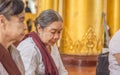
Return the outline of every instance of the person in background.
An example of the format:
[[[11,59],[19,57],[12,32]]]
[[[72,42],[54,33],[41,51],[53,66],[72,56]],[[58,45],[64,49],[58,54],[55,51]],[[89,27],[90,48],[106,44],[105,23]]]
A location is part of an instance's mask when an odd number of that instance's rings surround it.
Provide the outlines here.
[[[36,18],[35,22],[36,30],[36,32],[32,32],[26,35],[23,41],[21,42],[20,43],[17,48],[19,50],[22,57],[23,62],[25,67],[25,75],[68,75],[68,73],[65,68],[63,64],[57,47],[55,43],[57,42],[60,37],[60,33],[61,33],[63,27],[62,26],[62,22],[63,22],[62,18],[58,13],[51,9],[49,9],[44,11]]]
[[[26,1],[26,5],[25,10],[26,13],[31,13],[31,10],[28,5],[28,1]]]
[[[31,11],[32,14],[36,14],[37,12],[37,7],[38,3],[37,5],[38,1],[39,0],[28,0],[28,5],[31,10]]]
[[[109,48],[109,65],[110,75],[116,75],[120,74],[120,30],[118,30],[113,36],[111,40],[110,39]]]
[[[24,7],[24,2],[23,4],[22,0],[0,0],[0,75],[25,75],[24,65],[23,64],[19,53],[13,44],[13,43],[22,39],[24,35],[24,30],[27,29],[27,28],[24,23],[24,18],[25,14]]]
[[[109,33],[109,27],[106,22],[106,17],[104,11],[102,14],[104,22],[103,26],[104,24],[104,43],[101,54],[98,55],[98,58],[96,68],[96,75],[109,75],[109,71],[110,72],[108,68],[109,64],[108,60],[109,52],[109,47],[108,49],[110,36]]]
[[[28,19],[26,23],[27,25],[28,33],[31,32],[32,28],[32,19]]]

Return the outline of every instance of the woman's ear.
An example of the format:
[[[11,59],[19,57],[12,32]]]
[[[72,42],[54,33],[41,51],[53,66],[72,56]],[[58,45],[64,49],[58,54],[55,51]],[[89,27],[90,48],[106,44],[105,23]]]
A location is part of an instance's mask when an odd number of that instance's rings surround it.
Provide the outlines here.
[[[0,26],[4,28],[6,27],[6,19],[4,15],[0,15]]]
[[[42,29],[39,23],[37,26],[37,31],[40,32],[41,32]]]

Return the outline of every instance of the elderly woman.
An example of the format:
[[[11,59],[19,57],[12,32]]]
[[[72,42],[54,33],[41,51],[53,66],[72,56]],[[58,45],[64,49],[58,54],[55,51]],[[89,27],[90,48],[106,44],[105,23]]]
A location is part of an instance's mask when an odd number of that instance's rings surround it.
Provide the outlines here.
[[[61,60],[59,52],[57,46],[55,45],[56,41],[60,38],[60,34],[62,29],[62,22],[63,22],[61,17],[58,13],[54,11],[49,9],[44,11],[36,18],[35,23],[36,28],[36,32],[32,32],[27,35],[26,36],[24,40],[17,46],[19,47],[17,47],[20,52],[25,68],[25,75],[68,75],[67,71],[65,69]]]
[[[0,75],[24,75],[25,73],[23,64],[19,53],[16,49],[12,44],[17,41],[23,38],[24,34],[24,29],[25,31],[26,27],[23,22],[24,20],[24,3],[20,0],[0,0]]]

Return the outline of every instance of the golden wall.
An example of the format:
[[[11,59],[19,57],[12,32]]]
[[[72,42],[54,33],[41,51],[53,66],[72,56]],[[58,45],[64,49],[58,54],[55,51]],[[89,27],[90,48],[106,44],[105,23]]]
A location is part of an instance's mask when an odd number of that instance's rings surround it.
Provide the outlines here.
[[[59,2],[61,1],[57,0],[37,0],[39,1],[38,4],[38,14],[37,12],[38,16],[43,10],[49,9],[52,9],[56,11],[59,11]]]
[[[120,29],[120,0],[106,0],[108,1],[107,8],[107,24],[109,25],[110,29],[110,36],[112,37],[117,30]]]

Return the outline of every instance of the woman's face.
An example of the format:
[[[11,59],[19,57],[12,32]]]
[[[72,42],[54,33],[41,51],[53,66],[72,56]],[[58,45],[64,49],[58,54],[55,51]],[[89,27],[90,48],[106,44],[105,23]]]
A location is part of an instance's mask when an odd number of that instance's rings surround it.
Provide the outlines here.
[[[44,44],[45,43],[46,45],[50,45],[50,46],[56,43],[60,37],[60,34],[62,30],[62,22],[58,21],[57,21],[55,22],[54,22],[49,25],[43,29],[42,29],[39,31],[41,36],[40,37]]]
[[[24,30],[28,29],[27,28],[24,23],[25,14],[24,10],[21,14],[13,16],[10,17],[10,20],[7,20],[6,25],[7,23],[6,28],[6,37],[7,35],[10,39],[8,40],[17,41],[18,41],[22,39],[25,33],[24,34]]]

